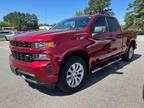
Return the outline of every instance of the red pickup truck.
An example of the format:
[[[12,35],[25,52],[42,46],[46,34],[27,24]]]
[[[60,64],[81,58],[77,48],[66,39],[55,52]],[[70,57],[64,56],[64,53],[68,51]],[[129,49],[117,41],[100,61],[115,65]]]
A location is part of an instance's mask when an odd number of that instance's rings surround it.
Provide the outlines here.
[[[48,31],[39,31],[26,33],[18,35],[10,40],[10,47],[11,51],[10,60],[10,66],[12,71],[17,75],[21,76],[28,82],[38,84],[55,85],[61,90],[65,92],[69,92],[77,90],[83,82],[86,76],[92,73],[96,72],[104,67],[109,65],[113,63],[120,57],[124,60],[131,61],[133,57],[134,53],[134,49],[136,48],[136,34],[132,32],[124,32],[122,31],[118,22],[116,18],[106,15],[100,14],[95,15],[85,16],[76,17],[64,20],[57,24]]]

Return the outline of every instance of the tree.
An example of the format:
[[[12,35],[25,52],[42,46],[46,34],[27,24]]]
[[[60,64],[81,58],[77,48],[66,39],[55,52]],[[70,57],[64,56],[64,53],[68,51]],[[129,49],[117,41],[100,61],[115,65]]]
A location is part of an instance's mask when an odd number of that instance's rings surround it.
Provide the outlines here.
[[[46,23],[42,23],[37,26],[51,26],[51,25]]]
[[[144,0],[135,0],[134,2],[129,4],[127,11],[128,9],[128,11],[125,16],[126,27],[125,28],[129,30],[140,31],[144,31]]]
[[[0,29],[2,29],[2,27],[6,27],[10,26],[8,23],[4,22],[0,22]]]
[[[89,7],[84,10],[85,13],[92,12],[95,14],[98,13],[103,13],[113,15],[114,14],[110,8],[111,2],[111,0],[90,0],[88,4],[89,4]]]
[[[114,11],[113,13],[111,8],[110,10],[111,2],[111,0],[91,0],[88,2],[88,6],[85,10],[84,8],[84,12],[79,12],[79,11],[75,13],[78,13],[78,15],[81,15],[81,13],[87,14],[90,13],[94,14],[99,13],[108,14],[113,16],[114,15]]]
[[[122,30],[125,30],[126,26],[125,24],[122,24],[120,25]]]
[[[22,30],[33,29],[37,29],[38,27],[38,19],[36,15],[34,14],[25,13],[17,12],[12,12],[10,13],[5,16],[4,16],[3,20],[4,18],[4,23],[6,23],[11,26],[16,27],[18,29]]]
[[[75,16],[81,16],[85,15],[85,13],[81,11],[76,11]]]

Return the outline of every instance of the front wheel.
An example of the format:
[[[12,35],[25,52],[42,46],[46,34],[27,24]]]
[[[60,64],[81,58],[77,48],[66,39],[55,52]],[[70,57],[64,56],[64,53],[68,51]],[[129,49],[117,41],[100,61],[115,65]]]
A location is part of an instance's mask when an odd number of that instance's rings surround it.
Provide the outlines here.
[[[127,61],[131,61],[133,59],[134,53],[134,49],[133,45],[130,45],[129,49],[128,50],[122,57],[123,60]]]
[[[60,72],[58,84],[57,85],[59,89],[65,92],[72,92],[77,90],[81,85],[82,84],[85,77],[85,72],[86,74],[87,69],[85,61],[81,58],[76,56],[72,56],[74,57],[71,57],[64,61],[64,63]]]

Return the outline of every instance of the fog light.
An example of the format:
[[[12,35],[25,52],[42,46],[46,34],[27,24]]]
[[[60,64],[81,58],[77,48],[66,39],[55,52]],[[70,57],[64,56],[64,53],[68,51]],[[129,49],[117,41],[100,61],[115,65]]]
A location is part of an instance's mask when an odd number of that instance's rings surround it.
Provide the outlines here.
[[[34,54],[34,60],[49,60],[51,59],[47,56],[49,55],[44,54]]]

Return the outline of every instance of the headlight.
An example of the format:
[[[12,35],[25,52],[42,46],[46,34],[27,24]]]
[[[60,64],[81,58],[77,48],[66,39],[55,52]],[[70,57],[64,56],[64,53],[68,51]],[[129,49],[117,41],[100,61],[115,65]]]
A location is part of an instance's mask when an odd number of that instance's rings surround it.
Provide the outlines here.
[[[34,60],[49,60],[51,59],[47,56],[49,55],[43,54],[34,54],[33,56]]]
[[[45,49],[50,48],[54,48],[55,46],[54,42],[37,42],[39,43],[34,43],[33,48]]]

